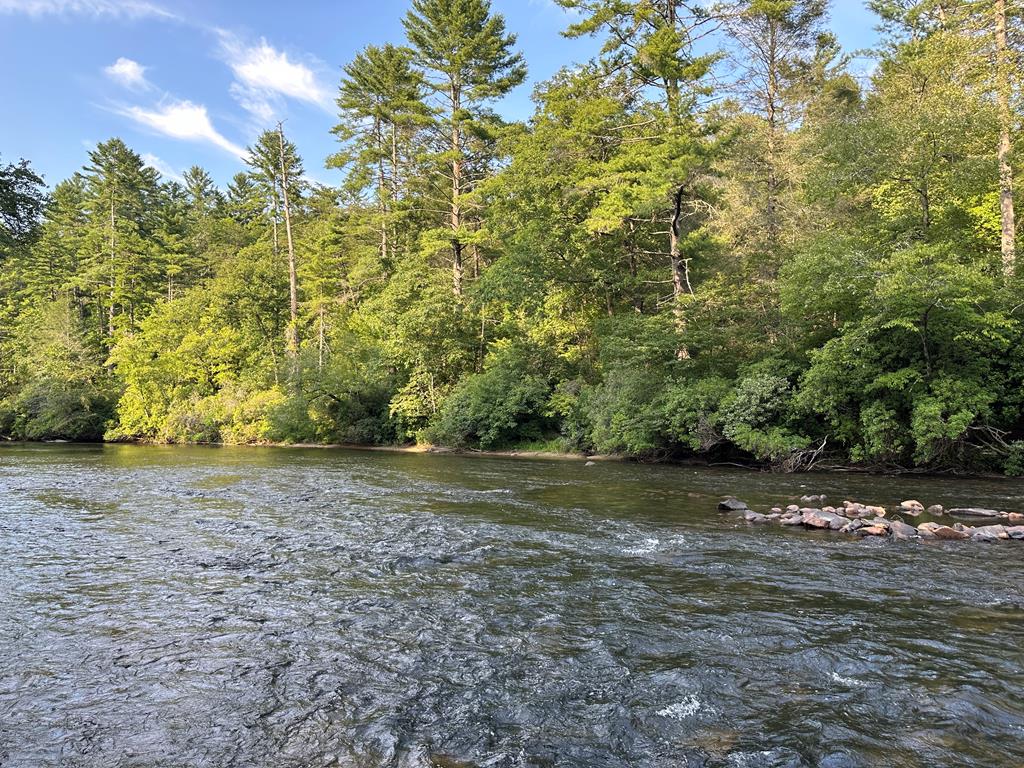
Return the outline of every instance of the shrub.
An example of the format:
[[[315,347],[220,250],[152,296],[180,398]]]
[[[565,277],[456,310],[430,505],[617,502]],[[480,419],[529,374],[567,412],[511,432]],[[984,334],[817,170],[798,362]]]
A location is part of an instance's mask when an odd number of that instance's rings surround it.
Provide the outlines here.
[[[461,381],[443,404],[437,417],[425,434],[428,440],[453,447],[477,447],[487,450],[509,445],[518,441],[539,439],[551,425],[544,411],[551,391],[546,378],[528,371],[528,361],[514,351],[498,354],[493,364],[481,373],[469,376]]]

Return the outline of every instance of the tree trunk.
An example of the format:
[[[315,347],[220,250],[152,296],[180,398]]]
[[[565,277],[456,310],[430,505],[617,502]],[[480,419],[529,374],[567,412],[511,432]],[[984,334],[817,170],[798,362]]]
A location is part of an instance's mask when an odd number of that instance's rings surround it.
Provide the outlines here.
[[[770,258],[777,259],[781,228],[779,217],[779,181],[778,177],[779,147],[779,94],[781,89],[779,82],[779,65],[777,47],[777,30],[774,22],[770,22],[769,42],[767,56],[768,73],[765,103],[768,133],[766,162],[767,166],[766,226],[767,243],[770,251]]]
[[[380,246],[382,263],[387,264],[389,247],[388,240],[388,215],[389,211],[386,178],[384,167],[384,142],[381,125],[376,124],[374,128],[378,147],[377,171],[378,175],[378,204],[380,219],[380,233],[381,241]]]
[[[110,274],[109,278],[110,294],[110,302],[108,312],[108,334],[112,337],[114,333],[115,305],[116,277],[116,239],[115,235],[116,229],[114,197],[111,195],[110,212],[110,233],[109,237],[110,257]]]
[[[673,215],[669,232],[669,247],[673,289],[673,310],[675,318],[676,331],[682,336],[686,329],[686,321],[684,308],[682,303],[684,298],[687,294],[692,295],[688,272],[688,260],[681,259],[680,246],[680,235],[682,219],[682,205],[686,187],[680,186],[675,193],[673,203]],[[677,352],[677,356],[680,360],[689,358],[689,352],[685,345],[681,342]]]
[[[997,83],[997,96],[1000,126],[998,154],[1001,222],[1001,250],[1004,277],[1011,278],[1015,272],[1015,216],[1013,196],[1013,173],[1010,158],[1012,152],[1010,94],[1011,89],[1010,74],[1010,54],[1007,38],[1006,0],[995,0],[995,30],[997,61],[996,71]]]
[[[451,141],[452,147],[452,196],[450,218],[450,226],[452,230],[453,270],[453,288],[456,296],[461,296],[463,292],[463,280],[464,272],[462,246],[460,239],[460,231],[462,224],[461,196],[463,167],[461,153],[461,132],[459,124],[459,114],[461,110],[461,99],[458,85],[454,83],[451,90],[452,112]]]
[[[292,358],[297,357],[299,345],[298,330],[298,307],[296,263],[291,224],[290,209],[288,194],[288,176],[285,158],[285,152],[283,128],[279,122],[278,127],[282,190],[288,254],[290,302],[290,321],[286,335],[287,351]]]

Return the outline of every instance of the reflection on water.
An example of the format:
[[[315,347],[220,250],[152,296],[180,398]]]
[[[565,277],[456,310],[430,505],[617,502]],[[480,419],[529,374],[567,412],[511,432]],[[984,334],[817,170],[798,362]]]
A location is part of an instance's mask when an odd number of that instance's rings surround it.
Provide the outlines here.
[[[1024,509],[1023,484],[1013,482],[823,476],[786,477],[718,470],[307,450],[48,446],[0,447],[0,766],[18,766],[702,766],[1015,766],[1024,764],[1024,545],[896,542],[747,525],[714,507],[726,493],[766,507],[811,492],[889,505],[909,496],[937,504]]]

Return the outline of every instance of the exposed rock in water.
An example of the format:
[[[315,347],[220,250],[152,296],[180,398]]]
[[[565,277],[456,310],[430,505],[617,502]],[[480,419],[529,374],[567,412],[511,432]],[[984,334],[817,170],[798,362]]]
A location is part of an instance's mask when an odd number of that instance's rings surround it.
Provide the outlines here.
[[[945,508],[941,505],[933,505],[928,507],[926,511],[931,516],[942,516],[945,512]]]
[[[893,520],[888,524],[894,538],[904,540],[914,539],[919,537],[918,530],[912,526],[897,520]]]
[[[900,511],[911,516],[918,516],[924,512],[924,506],[920,501],[914,500],[906,500],[900,503]]]
[[[931,530],[936,538],[944,540],[957,540],[966,539],[971,536],[966,532],[957,530],[948,526],[938,525],[931,529]]]
[[[718,508],[721,511],[735,511],[733,512],[745,511],[749,509],[747,504],[733,497],[729,497],[719,503]]]
[[[851,521],[848,518],[818,509],[806,509],[801,511],[803,524],[808,527],[823,529],[839,530]]]
[[[1024,541],[1024,514],[1003,512],[981,508],[958,508],[946,512],[940,504],[926,508],[919,501],[911,500],[902,501],[898,508],[899,514],[914,517],[927,511],[930,515],[957,514],[966,518],[979,518],[990,523],[973,527],[958,521],[949,526],[931,521],[916,526],[906,522],[900,517],[888,520],[886,508],[845,500],[841,507],[825,506],[820,507],[789,505],[784,509],[777,505],[767,514],[751,510],[746,503],[733,497],[728,497],[719,503],[719,510],[741,513],[746,521],[753,524],[777,524],[787,526],[803,526],[809,529],[829,530],[862,537],[871,536],[890,536],[896,540],[961,540],[970,539],[981,542],[992,542],[1011,539]],[[803,496],[804,500],[824,500],[825,496]],[[995,521],[1020,522],[1010,526]]]
[[[971,534],[972,539],[980,541],[995,541],[1001,539],[1009,539],[1010,537],[1006,530],[1006,527],[1002,525],[989,525],[975,528]]]
[[[980,508],[956,508],[947,510],[947,514],[955,517],[974,518],[999,518],[1002,514],[996,510]]]
[[[800,498],[801,503],[807,504],[824,503],[828,498],[824,495],[807,495]]]

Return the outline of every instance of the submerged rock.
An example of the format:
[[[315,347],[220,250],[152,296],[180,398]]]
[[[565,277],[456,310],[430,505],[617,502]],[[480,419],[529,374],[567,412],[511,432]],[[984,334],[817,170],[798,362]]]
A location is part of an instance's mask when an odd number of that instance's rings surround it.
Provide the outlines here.
[[[747,504],[733,497],[729,497],[719,503],[718,508],[721,511],[733,511],[737,512],[741,511],[745,511],[749,509]]]

